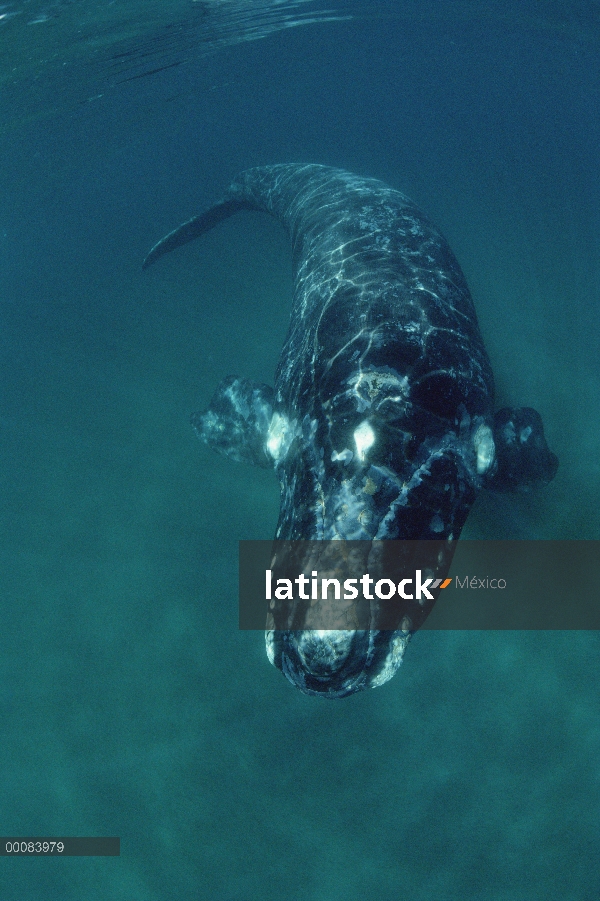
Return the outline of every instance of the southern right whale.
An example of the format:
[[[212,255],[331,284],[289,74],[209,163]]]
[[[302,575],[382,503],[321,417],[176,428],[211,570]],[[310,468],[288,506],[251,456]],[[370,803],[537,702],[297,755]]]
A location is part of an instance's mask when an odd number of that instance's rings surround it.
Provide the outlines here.
[[[321,165],[274,165],[241,172],[219,203],[180,226],[155,245],[144,262],[144,269],[166,253],[194,239],[239,210],[261,210],[281,221],[291,237],[294,289],[290,323],[277,368],[274,388],[231,376],[220,385],[207,411],[191,418],[197,433],[209,446],[237,460],[274,468],[280,482],[281,498],[277,540],[363,540],[376,546],[378,539],[433,541],[444,544],[431,568],[438,575],[447,572],[454,546],[478,491],[483,488],[507,491],[544,484],[554,477],[559,463],[546,444],[540,415],[530,408],[507,408],[493,414],[493,375],[466,280],[445,238],[406,196],[380,182]],[[269,659],[303,692],[333,698],[385,683],[396,672],[411,634],[421,625],[432,605],[407,601],[393,616],[372,604],[356,628],[330,628],[319,620],[318,611],[279,604],[269,612],[266,637]],[[315,561],[307,557],[297,570],[309,572]],[[370,570],[378,566],[374,550]]]

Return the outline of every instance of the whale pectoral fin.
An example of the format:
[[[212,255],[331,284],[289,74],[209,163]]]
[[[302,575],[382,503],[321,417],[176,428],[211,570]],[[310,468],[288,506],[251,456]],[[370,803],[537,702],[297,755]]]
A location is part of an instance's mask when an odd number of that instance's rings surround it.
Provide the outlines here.
[[[199,438],[213,449],[238,462],[246,462],[266,468],[273,466],[273,458],[267,453],[266,443],[273,412],[274,391],[271,387],[235,377],[227,377],[219,386],[205,412],[192,414],[191,422]]]
[[[494,419],[494,438],[496,457],[496,467],[484,481],[484,487],[498,491],[529,490],[549,483],[555,476],[559,463],[557,456],[549,449],[545,439],[543,425],[540,414],[532,408],[504,408],[496,413]]]

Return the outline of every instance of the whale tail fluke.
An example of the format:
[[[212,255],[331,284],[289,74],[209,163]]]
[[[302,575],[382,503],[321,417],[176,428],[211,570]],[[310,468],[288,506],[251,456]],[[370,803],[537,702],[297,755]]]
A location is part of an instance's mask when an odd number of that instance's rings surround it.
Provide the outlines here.
[[[161,239],[149,252],[142,265],[142,269],[146,269],[165,254],[188,243],[206,233],[221,222],[239,211],[256,209],[255,205],[244,199],[234,198],[224,200],[212,206],[201,214],[187,221]]]

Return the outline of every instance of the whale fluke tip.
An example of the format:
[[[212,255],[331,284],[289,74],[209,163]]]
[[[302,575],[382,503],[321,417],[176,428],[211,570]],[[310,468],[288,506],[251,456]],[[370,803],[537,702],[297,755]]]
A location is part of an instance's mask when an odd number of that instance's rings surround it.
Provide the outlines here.
[[[197,238],[211,229],[216,225],[233,214],[244,209],[248,210],[257,208],[256,205],[245,199],[229,198],[214,205],[198,216],[193,217],[160,240],[149,252],[142,264],[142,270],[146,269],[163,255]]]

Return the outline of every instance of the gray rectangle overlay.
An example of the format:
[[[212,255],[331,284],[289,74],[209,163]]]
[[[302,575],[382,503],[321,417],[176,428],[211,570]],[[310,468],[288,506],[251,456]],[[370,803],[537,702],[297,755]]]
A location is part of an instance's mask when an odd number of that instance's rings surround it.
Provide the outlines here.
[[[285,629],[321,628],[414,629],[600,630],[600,541],[485,541],[463,540],[456,542],[304,542],[240,541],[240,629],[265,629],[270,608],[268,628]],[[349,579],[351,588],[358,588],[358,599],[345,601],[344,583]],[[322,577],[339,581],[340,599],[336,600],[337,585],[330,581],[322,594]],[[275,593],[288,594],[291,588],[294,600],[277,600]],[[323,572],[319,568],[319,560],[328,560]],[[271,600],[267,599],[270,572]],[[369,574],[371,583],[359,580]],[[320,609],[319,619],[310,618]],[[313,591],[313,572],[317,583]],[[382,598],[375,595],[377,585]]]

